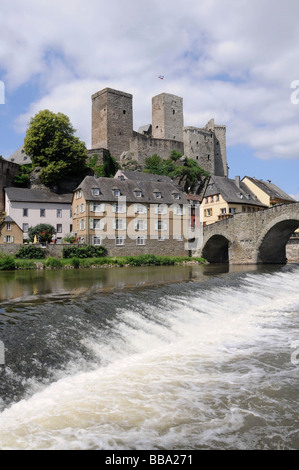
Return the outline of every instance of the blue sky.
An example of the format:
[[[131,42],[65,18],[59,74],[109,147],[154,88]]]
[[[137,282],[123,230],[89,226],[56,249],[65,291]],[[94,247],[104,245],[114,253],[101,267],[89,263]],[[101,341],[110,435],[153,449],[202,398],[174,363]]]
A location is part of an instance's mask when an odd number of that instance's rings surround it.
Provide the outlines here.
[[[297,23],[299,15],[299,1],[272,2],[268,0],[155,0],[148,2],[141,0],[105,0],[25,0],[12,0],[1,5],[0,34],[0,82],[5,90],[5,103],[0,104],[0,155],[7,158],[22,145],[29,119],[43,108],[67,114],[81,139],[90,147],[91,127],[91,95],[102,88],[109,87],[128,92],[133,94],[134,129],[151,122],[151,98],[161,92],[173,93],[184,98],[184,125],[202,127],[213,117],[218,124],[225,124],[227,133],[227,158],[231,177],[249,175],[265,180],[269,179],[299,200],[299,104],[290,98],[296,90],[291,88],[292,81],[299,80],[299,29]],[[164,81],[157,78],[164,74]]]

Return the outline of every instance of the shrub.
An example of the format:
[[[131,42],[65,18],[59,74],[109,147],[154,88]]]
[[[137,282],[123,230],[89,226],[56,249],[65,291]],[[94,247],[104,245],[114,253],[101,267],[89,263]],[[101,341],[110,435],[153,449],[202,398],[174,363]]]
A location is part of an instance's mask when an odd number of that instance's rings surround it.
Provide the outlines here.
[[[101,257],[106,256],[107,251],[105,247],[101,246],[88,245],[76,246],[71,245],[69,246],[65,246],[63,249],[63,258],[70,258],[74,257],[82,259],[83,258],[88,258]]]
[[[33,243],[35,236],[39,242],[44,243],[51,242],[53,236],[56,232],[55,228],[52,225],[48,224],[39,224],[37,225],[29,228],[28,233],[29,238]]]
[[[47,260],[46,265],[49,267],[61,267],[63,264],[61,260],[57,258],[51,257],[50,256]]]
[[[10,255],[6,255],[1,253],[0,256],[0,270],[14,270],[15,268],[15,262],[14,257]]]
[[[79,259],[74,257],[74,258],[71,259],[71,265],[75,268],[79,268],[80,264],[80,260]]]
[[[43,249],[39,247],[32,245],[25,245],[20,248],[16,254],[16,258],[25,259],[41,259],[45,258],[45,253]]]

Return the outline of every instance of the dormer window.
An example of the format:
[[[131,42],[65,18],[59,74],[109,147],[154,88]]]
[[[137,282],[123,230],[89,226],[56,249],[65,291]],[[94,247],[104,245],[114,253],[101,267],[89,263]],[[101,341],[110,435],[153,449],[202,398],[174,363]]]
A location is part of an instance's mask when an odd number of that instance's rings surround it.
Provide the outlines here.
[[[162,196],[161,192],[157,191],[154,191],[155,197],[159,199],[163,197]]]
[[[137,188],[134,192],[136,197],[137,197],[141,198],[142,196],[142,191],[138,189]]]
[[[115,197],[119,197],[120,195],[120,190],[118,189],[113,189],[113,193]]]
[[[175,199],[180,199],[180,194],[178,193],[173,193],[174,200]]]
[[[100,191],[99,188],[92,188],[92,192],[93,196],[99,196],[100,195]]]

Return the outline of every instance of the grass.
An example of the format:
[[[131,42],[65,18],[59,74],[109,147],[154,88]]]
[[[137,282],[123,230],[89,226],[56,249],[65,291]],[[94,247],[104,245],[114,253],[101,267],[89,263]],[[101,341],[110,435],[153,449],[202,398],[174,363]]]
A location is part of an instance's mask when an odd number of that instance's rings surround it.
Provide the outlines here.
[[[44,265],[44,268],[50,268],[54,269],[65,268],[80,268],[78,267],[86,268],[94,266],[115,266],[119,267],[128,266],[155,266],[176,265],[191,262],[201,264],[205,264],[206,261],[202,258],[194,257],[160,256],[150,254],[146,255],[117,257],[81,258],[83,259],[75,258],[64,259],[51,257],[43,259],[21,259],[15,258],[15,269],[36,269],[37,265],[36,263]]]

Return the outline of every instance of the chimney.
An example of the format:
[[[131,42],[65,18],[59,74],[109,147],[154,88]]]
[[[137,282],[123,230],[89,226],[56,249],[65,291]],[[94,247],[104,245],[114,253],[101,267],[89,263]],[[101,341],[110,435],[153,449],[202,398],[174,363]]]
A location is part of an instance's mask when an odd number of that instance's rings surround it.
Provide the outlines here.
[[[240,176],[235,176],[235,183],[238,188],[240,188]]]

